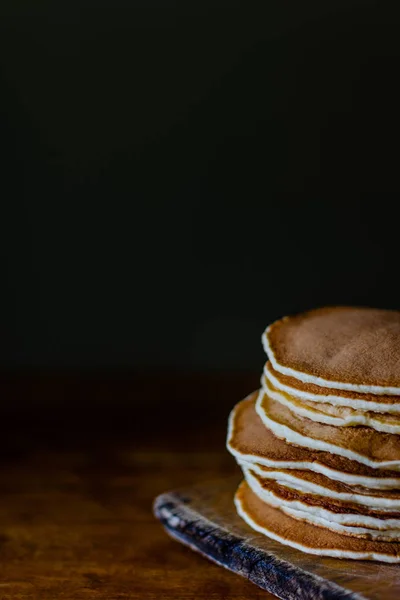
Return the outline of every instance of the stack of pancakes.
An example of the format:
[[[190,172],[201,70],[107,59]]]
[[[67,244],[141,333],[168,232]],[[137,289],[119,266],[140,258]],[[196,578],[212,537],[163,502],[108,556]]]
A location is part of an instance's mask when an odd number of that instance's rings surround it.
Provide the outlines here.
[[[234,498],[239,515],[254,529],[282,543],[314,554],[347,558],[400,562],[400,312],[357,308],[337,307],[316,310],[275,322],[263,333],[263,344],[269,359],[264,368],[260,389],[238,404],[230,414],[227,446],[243,470],[244,478]]]

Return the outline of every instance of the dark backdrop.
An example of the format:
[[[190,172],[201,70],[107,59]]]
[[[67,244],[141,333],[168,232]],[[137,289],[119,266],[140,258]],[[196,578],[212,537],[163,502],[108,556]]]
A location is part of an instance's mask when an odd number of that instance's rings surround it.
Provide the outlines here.
[[[260,368],[264,358],[258,338],[268,322],[284,314],[324,304],[345,303],[400,308],[397,288],[399,223],[396,211],[399,190],[399,21],[383,2],[274,1],[255,3],[187,1],[79,1],[34,3],[2,1],[0,28],[1,90],[1,228],[2,266],[0,355],[3,367],[93,367]]]

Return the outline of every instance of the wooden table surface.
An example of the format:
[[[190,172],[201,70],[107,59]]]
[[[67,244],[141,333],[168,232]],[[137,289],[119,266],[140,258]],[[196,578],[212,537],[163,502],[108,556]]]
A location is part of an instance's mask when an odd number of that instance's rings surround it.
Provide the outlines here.
[[[11,374],[0,377],[0,414],[0,599],[140,599],[222,599],[273,598],[249,582],[215,565],[169,538],[152,515],[152,501],[156,495],[166,490],[213,478],[229,476],[238,469],[224,447],[227,415],[233,404],[257,386],[258,374],[231,374],[185,375],[161,374],[93,373],[84,375],[71,374],[33,375]]]

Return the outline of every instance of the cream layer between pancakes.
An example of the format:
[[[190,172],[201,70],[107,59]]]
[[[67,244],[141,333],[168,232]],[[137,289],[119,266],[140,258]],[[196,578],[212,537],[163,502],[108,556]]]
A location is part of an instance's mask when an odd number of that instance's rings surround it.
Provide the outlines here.
[[[400,541],[400,512],[397,519],[382,519],[365,514],[351,513],[342,513],[330,510],[322,505],[309,504],[307,495],[299,498],[291,498],[291,490],[279,481],[271,485],[257,477],[251,469],[243,469],[244,476],[252,491],[263,501],[270,505],[278,508],[293,517],[323,527],[345,534],[382,540],[387,541]]]
[[[237,404],[230,413],[228,424],[227,449],[238,460],[280,470],[306,470],[323,475],[332,480],[340,482],[353,486],[362,486],[378,490],[393,489],[400,489],[400,473],[394,471],[373,469],[355,461],[326,452],[292,446],[274,435],[272,431],[264,426],[260,418],[255,411],[255,402],[259,391],[252,393],[245,399]]]
[[[305,552],[321,556],[329,556],[333,557],[363,560],[375,560],[390,563],[400,563],[400,544],[396,542],[387,542],[363,539],[344,535],[294,519],[281,511],[268,505],[259,499],[245,482],[242,482],[235,495],[235,505],[238,513],[247,523],[253,529],[281,543]]]
[[[326,403],[335,406],[349,407],[355,410],[364,411],[372,411],[380,413],[387,413],[396,415],[400,415],[400,396],[390,396],[351,392],[329,388],[323,388],[314,384],[306,384],[297,380],[293,377],[285,376],[273,369],[270,360],[264,365],[264,375],[272,384],[278,390],[284,392],[295,398],[318,403]]]
[[[350,407],[336,406],[326,403],[321,403],[304,400],[300,400],[283,391],[278,391],[273,385],[267,376],[263,376],[261,382],[264,392],[273,399],[284,405],[293,412],[303,417],[313,420],[317,422],[340,427],[366,426],[385,433],[400,434],[400,415],[385,414],[369,411],[357,411]]]
[[[309,494],[326,498],[337,504],[342,503],[350,503],[358,506],[360,509],[365,508],[365,512],[376,511],[383,514],[379,517],[384,518],[385,513],[399,512],[399,520],[400,518],[400,495],[397,490],[379,490],[379,496],[377,490],[369,490],[363,487],[361,492],[357,486],[353,491],[352,487],[341,483],[338,486],[330,485],[331,480],[320,474],[314,474],[317,476],[305,478],[305,471],[298,470],[268,469],[255,463],[237,460],[238,463],[242,470],[251,470],[257,475],[263,479],[276,481],[295,491],[299,491],[303,494]]]
[[[264,348],[275,370],[304,382],[309,382],[323,387],[377,394],[400,395],[400,312],[374,309],[347,307],[328,307],[280,319],[268,327],[262,337]]]
[[[329,452],[361,463],[374,469],[390,469],[394,471],[400,471],[400,438],[395,435],[378,432],[366,427],[348,428],[334,427],[299,417],[284,406],[272,399],[261,390],[256,403],[256,410],[264,424],[268,428],[278,437],[284,439],[289,443],[316,450]]]

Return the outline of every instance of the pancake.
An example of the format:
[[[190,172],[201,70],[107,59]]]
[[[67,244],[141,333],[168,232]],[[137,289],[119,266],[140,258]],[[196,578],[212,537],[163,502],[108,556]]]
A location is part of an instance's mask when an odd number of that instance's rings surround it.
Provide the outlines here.
[[[299,399],[321,403],[328,403],[332,405],[339,406],[350,407],[359,410],[373,411],[394,414],[400,414],[400,396],[379,395],[343,390],[322,387],[311,383],[303,382],[290,376],[284,375],[273,369],[269,360],[264,367],[264,374],[276,389]]]
[[[400,470],[400,436],[376,431],[368,427],[337,427],[316,422],[297,415],[290,411],[287,407],[272,399],[261,390],[256,405],[256,410],[266,427],[270,429],[276,436],[284,439],[289,443],[311,449],[327,451],[359,462],[375,469],[383,469]]]
[[[239,460],[279,469],[303,469],[324,475],[331,479],[351,485],[358,485],[370,488],[383,489],[400,488],[400,473],[395,471],[374,469],[362,464],[328,452],[312,450],[293,446],[278,438],[268,429],[263,424],[255,410],[255,402],[259,392],[255,392],[235,406],[230,415],[227,440],[227,449]]]
[[[315,555],[364,560],[374,560],[391,563],[400,563],[400,544],[395,542],[388,542],[362,539],[344,535],[294,519],[281,511],[268,505],[259,499],[245,482],[242,482],[235,495],[235,503],[238,514],[244,519],[251,528],[281,543]]]
[[[276,389],[266,376],[262,376],[262,386],[264,391],[268,396],[282,404],[298,415],[312,420],[317,422],[340,427],[366,426],[385,433],[400,434],[400,415],[387,414],[368,411],[364,411],[356,410],[350,407],[336,406],[326,403],[313,402],[308,400],[300,400],[286,393]]]
[[[299,510],[311,512],[325,511],[330,521],[335,521],[344,525],[365,526],[376,529],[389,530],[400,529],[400,509],[392,510],[373,508],[352,502],[346,502],[323,496],[294,488],[290,482],[274,479],[269,479],[259,475],[253,468],[242,465],[242,469],[245,477],[255,493],[259,495],[258,490],[274,495],[280,503],[289,503],[293,509],[296,503]]]
[[[400,519],[400,490],[373,490],[360,486],[350,486],[331,479],[321,474],[306,470],[286,469],[274,469],[253,463],[237,460],[239,466],[244,470],[251,470],[264,481],[269,480],[279,481],[281,484],[305,494],[322,497],[326,506],[327,498],[330,505],[343,508],[344,503],[351,505],[351,511],[375,516],[379,513],[379,518],[383,518],[382,513],[399,513]]]
[[[263,501],[272,506],[279,508],[283,512],[297,519],[303,520],[309,523],[348,535],[368,539],[375,539],[383,541],[400,541],[400,513],[397,513],[397,519],[385,519],[358,512],[351,513],[351,506],[346,505],[344,509],[348,512],[341,512],[341,506],[334,506],[332,511],[329,502],[324,503],[324,499],[314,498],[310,495],[297,492],[275,481],[263,480],[250,470],[244,470],[244,475],[247,483],[254,493]]]
[[[279,372],[297,379],[324,387],[387,395],[400,395],[400,312],[394,311],[364,308],[344,307],[328,307],[281,319],[269,326],[263,336],[264,346],[274,369]]]

